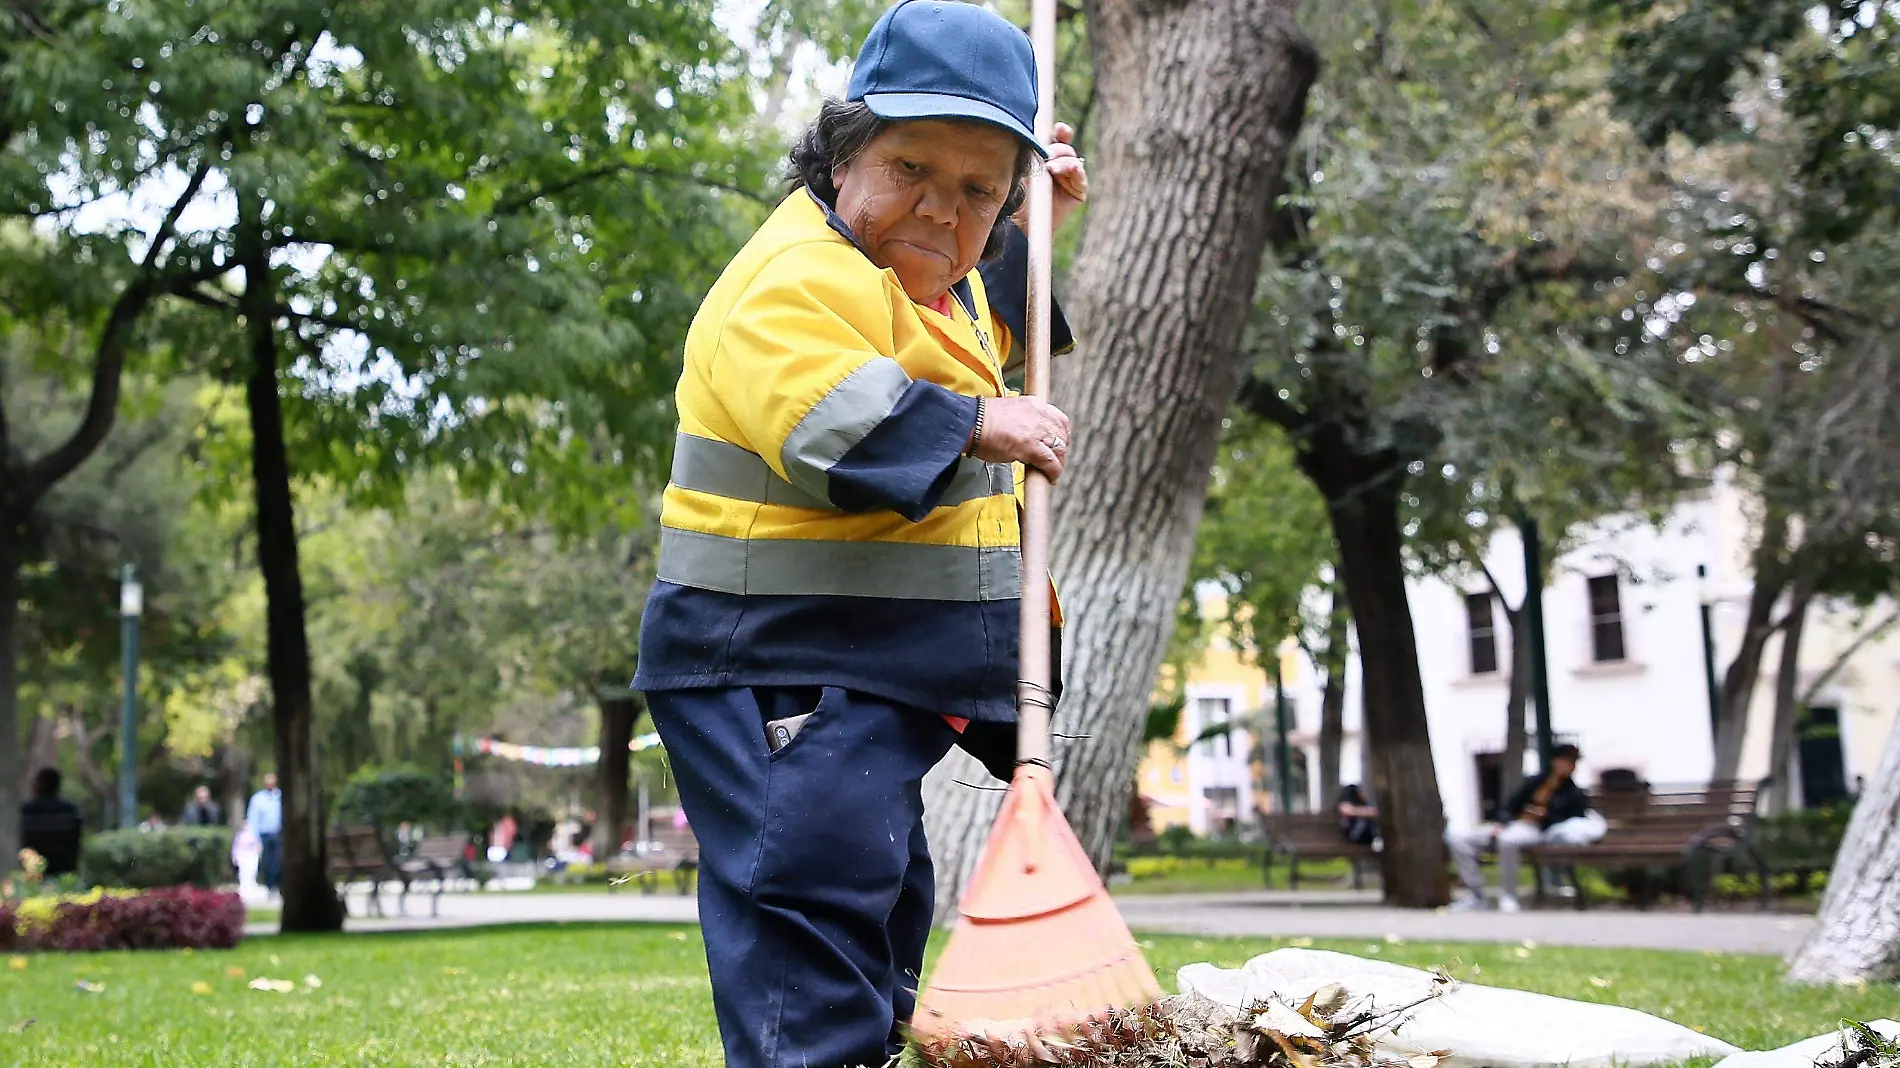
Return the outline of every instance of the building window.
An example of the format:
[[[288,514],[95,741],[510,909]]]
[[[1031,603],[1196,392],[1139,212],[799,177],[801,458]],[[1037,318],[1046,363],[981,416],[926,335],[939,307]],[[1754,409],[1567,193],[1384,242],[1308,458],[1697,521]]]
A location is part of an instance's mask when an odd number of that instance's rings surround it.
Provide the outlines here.
[[[1626,647],[1620,603],[1618,575],[1612,574],[1588,578],[1588,587],[1593,658],[1597,662],[1620,661],[1626,659]]]
[[[1229,725],[1231,709],[1230,701],[1225,698],[1200,698],[1196,700],[1199,734],[1208,736],[1218,729],[1221,733],[1208,737],[1209,754],[1230,758],[1233,754],[1232,729]]]
[[[1498,652],[1492,592],[1466,594],[1465,607],[1467,615],[1470,671],[1473,675],[1490,674],[1498,671]]]

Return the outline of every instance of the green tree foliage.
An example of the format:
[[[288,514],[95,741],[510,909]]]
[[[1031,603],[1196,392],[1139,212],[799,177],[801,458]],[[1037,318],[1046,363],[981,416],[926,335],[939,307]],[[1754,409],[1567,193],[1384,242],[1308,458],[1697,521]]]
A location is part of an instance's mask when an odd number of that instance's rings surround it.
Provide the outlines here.
[[[327,474],[356,499],[396,500],[408,466],[425,459],[454,462],[470,480],[580,527],[614,514],[629,480],[654,473],[668,451],[670,363],[684,320],[736,234],[730,202],[754,196],[763,184],[742,127],[744,74],[705,4],[475,4],[446,0],[391,11],[380,5],[305,2],[69,9],[62,5],[6,54],[7,128],[25,131],[26,151],[7,157],[8,177],[28,179],[11,210],[58,222],[61,280],[99,291],[97,272],[73,251],[93,245],[79,207],[128,192],[135,205],[158,190],[182,189],[165,219],[175,229],[189,204],[204,216],[173,251],[166,240],[145,243],[182,264],[177,279],[141,265],[136,284],[195,304],[211,372],[246,387],[279,762],[288,793],[286,924],[325,927],[338,918],[324,879],[303,601],[296,553],[292,474]],[[138,234],[92,259],[122,261]]]

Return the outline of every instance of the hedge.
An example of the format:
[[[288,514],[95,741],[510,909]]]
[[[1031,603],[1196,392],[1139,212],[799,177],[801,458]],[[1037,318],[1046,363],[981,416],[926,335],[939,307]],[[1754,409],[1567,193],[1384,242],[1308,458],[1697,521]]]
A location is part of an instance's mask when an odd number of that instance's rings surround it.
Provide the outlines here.
[[[91,951],[188,948],[218,949],[234,947],[242,938],[246,909],[237,893],[182,886],[131,893],[95,891],[69,898],[33,898],[20,902],[0,902],[0,951]]]
[[[82,847],[81,870],[88,885],[138,889],[178,886],[214,887],[232,882],[231,832],[223,828],[181,827],[150,831],[123,830],[100,833],[89,838]]]

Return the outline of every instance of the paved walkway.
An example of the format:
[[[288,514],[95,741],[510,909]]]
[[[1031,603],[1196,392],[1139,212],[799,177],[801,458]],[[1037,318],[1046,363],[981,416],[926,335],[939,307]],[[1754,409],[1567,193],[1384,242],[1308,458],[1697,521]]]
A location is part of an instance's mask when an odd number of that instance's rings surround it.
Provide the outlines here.
[[[1394,936],[1410,941],[1535,942],[1552,945],[1785,954],[1798,947],[1813,921],[1807,916],[1736,912],[1694,913],[1667,911],[1646,912],[1606,909],[1579,912],[1566,907],[1506,915],[1494,912],[1464,913],[1387,908],[1377,904],[1376,894],[1357,895],[1348,891],[1315,894],[1305,901],[1289,901],[1287,894],[1267,892],[1228,895],[1128,896],[1117,899],[1130,926],[1138,930],[1219,936],[1360,938],[1375,941]]]
[[[1348,938],[1376,941],[1391,936],[1414,941],[1535,942],[1554,945],[1785,954],[1798,946],[1812,922],[1811,917],[1744,912],[1693,913],[1552,909],[1510,915],[1384,908],[1372,892],[1317,890],[1292,893],[1268,891],[1222,895],[1123,896],[1117,899],[1131,927],[1143,931],[1221,936]],[[697,922],[693,897],[666,893],[487,893],[444,894],[438,919],[429,917],[427,895],[413,896],[403,917],[364,918],[365,900],[351,897],[349,930],[360,932],[482,926],[523,922]],[[246,933],[269,934],[276,928],[274,924],[250,926]],[[385,908],[395,909],[395,895],[384,895]]]

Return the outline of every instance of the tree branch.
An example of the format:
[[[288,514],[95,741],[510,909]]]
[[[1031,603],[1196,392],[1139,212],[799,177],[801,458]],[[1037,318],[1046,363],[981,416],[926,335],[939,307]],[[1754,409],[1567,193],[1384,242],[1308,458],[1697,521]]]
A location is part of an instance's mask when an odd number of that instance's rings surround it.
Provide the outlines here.
[[[1272,383],[1250,374],[1241,384],[1236,400],[1249,412],[1272,423],[1293,434],[1304,433],[1312,424],[1310,417],[1279,395],[1279,390]]]
[[[513,197],[498,202],[493,215],[511,215],[527,207],[540,198],[557,195],[602,179],[627,174],[634,174],[695,184],[736,194],[768,206],[772,206],[773,200],[754,191],[732,184],[644,165],[613,163],[590,169],[553,185],[525,190]]]
[[[1870,642],[1878,638],[1900,621],[1900,607],[1896,607],[1877,623],[1861,632],[1855,638],[1806,689],[1799,698],[1799,703],[1805,706],[1814,701],[1821,690],[1835,678],[1855,655]]]
[[[84,419],[63,444],[24,468],[16,478],[14,506],[30,509],[52,485],[67,475],[95,451],[110,430],[116,415],[123,372],[131,346],[134,327],[160,289],[157,265],[174,237],[179,219],[200,190],[211,169],[208,153],[194,170],[186,186],[151,237],[149,247],[131,282],[121,292],[110,312],[95,353],[91,390]]]

